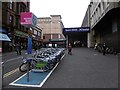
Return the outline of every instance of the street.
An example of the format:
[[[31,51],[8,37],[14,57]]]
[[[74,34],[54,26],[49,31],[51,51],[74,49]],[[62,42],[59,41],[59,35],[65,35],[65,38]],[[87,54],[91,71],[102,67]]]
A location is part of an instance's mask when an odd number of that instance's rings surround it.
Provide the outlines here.
[[[44,85],[43,88],[58,88],[56,87],[63,88],[117,88],[118,86],[118,60],[117,56],[109,55],[103,56],[102,53],[99,53],[93,50],[94,49],[80,48],[77,48],[73,49],[73,54],[72,56],[68,55],[66,56],[57,68],[52,75]]]
[[[46,82],[44,84],[42,87],[43,88],[117,88],[118,86],[118,56],[113,55],[109,55],[103,56],[102,53],[100,53],[92,49],[84,48],[73,48],[72,53],[73,51],[73,55],[68,55],[66,51],[66,56],[62,59],[57,67],[53,72]],[[6,88],[15,87],[8,84],[10,83],[25,73],[22,73],[17,69],[21,62],[22,62],[20,56],[18,56],[18,59],[13,60],[9,62],[4,63],[3,76],[7,73],[13,70],[15,70],[10,75],[6,76],[3,80],[3,87]],[[14,52],[11,56],[13,55],[14,59],[15,58],[13,54],[15,54]],[[12,58],[13,57],[9,58],[12,59]]]

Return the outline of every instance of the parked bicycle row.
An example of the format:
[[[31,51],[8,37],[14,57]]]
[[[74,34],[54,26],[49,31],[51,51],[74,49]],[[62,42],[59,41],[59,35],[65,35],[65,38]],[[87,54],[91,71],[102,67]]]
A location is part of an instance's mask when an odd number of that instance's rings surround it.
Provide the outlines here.
[[[111,47],[109,47],[104,43],[105,44],[96,43],[94,47],[94,49],[98,51],[99,52],[103,53],[103,55],[107,54],[111,54],[116,55],[119,53],[118,51]]]
[[[23,63],[19,66],[19,70],[22,72],[23,72],[27,71],[28,65],[29,62],[29,69],[35,72],[41,72],[48,71],[54,68],[54,67],[61,59],[61,58],[65,53],[65,49],[63,48],[42,48],[41,50],[37,50],[36,52],[31,55],[26,56],[28,57],[23,57]]]

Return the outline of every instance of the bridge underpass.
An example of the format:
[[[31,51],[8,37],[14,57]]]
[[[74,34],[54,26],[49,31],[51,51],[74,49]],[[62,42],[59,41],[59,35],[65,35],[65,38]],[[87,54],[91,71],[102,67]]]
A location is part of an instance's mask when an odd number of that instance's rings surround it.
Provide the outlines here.
[[[80,27],[78,28],[65,28],[63,29],[63,33],[65,36],[67,40],[66,44],[71,43],[73,47],[87,47],[87,34],[89,30],[89,27]]]
[[[68,33],[70,34],[66,35],[66,39],[68,36],[68,42],[70,42],[74,47],[78,47],[87,46],[87,33],[85,32],[80,32],[78,33]]]

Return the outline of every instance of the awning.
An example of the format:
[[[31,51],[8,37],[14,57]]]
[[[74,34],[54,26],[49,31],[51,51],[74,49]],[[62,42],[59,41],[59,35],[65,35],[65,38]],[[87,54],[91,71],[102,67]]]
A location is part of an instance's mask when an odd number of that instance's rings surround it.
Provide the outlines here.
[[[0,33],[0,41],[12,41],[10,39],[6,34]]]
[[[0,28],[0,33],[5,33],[8,32],[4,29]]]
[[[49,39],[50,42],[62,42],[66,41],[66,39]]]

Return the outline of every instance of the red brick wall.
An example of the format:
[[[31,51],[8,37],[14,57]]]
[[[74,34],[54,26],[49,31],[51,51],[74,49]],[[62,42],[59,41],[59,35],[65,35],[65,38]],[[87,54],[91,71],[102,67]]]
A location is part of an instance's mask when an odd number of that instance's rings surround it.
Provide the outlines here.
[[[46,37],[43,39],[43,42],[49,42],[50,36],[50,34],[45,34],[42,36]]]

